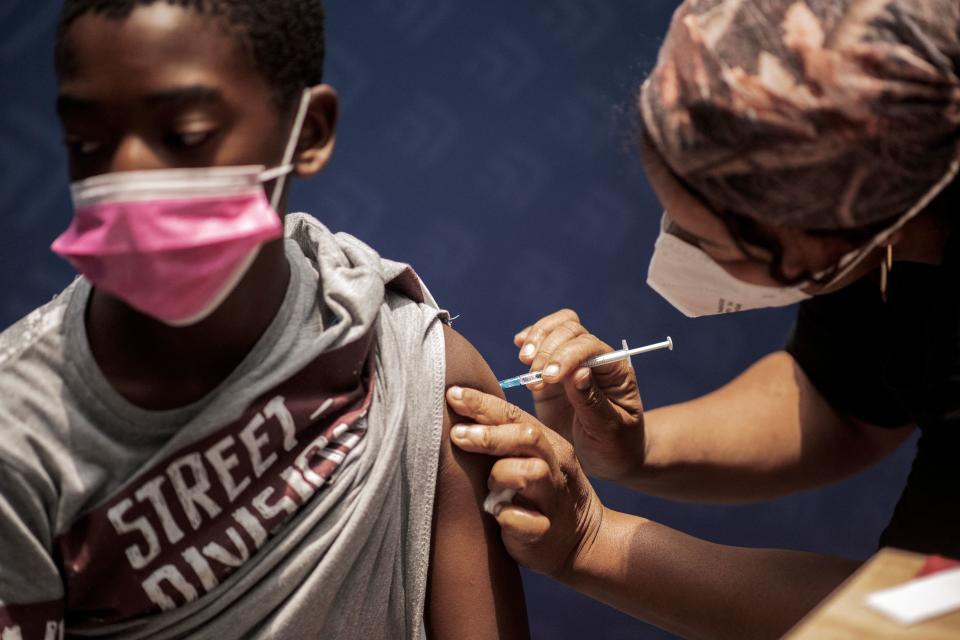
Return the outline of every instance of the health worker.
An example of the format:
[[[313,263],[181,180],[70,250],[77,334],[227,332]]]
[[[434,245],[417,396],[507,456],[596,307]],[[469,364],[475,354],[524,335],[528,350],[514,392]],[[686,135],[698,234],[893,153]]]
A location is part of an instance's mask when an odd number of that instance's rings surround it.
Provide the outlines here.
[[[638,95],[643,157],[650,181],[665,209],[647,283],[688,317],[800,303],[794,331],[784,349],[762,359],[721,389],[688,402],[644,412],[634,373],[625,361],[589,370],[578,363],[612,349],[590,334],[572,310],[545,317],[516,335],[521,361],[544,373],[544,382],[533,388],[537,418],[501,400],[464,387],[448,389],[448,403],[468,421],[454,430],[455,443],[467,450],[498,456],[489,481],[491,492],[517,492],[491,507],[513,558],[614,607],[685,637],[779,637],[857,568],[853,560],[786,550],[740,548],[703,541],[636,516],[616,512],[601,505],[584,473],[649,494],[679,500],[732,503],[769,499],[837,481],[886,458],[916,430],[921,432],[911,473],[879,545],[960,557],[960,245],[957,178],[960,137],[960,5],[954,0],[688,0],[677,10],[654,69]]]

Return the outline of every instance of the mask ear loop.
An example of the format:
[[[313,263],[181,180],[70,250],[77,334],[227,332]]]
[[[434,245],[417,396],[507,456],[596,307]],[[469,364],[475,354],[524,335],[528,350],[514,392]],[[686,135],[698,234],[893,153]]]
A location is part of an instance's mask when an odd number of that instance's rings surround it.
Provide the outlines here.
[[[287,176],[293,170],[292,161],[300,136],[312,95],[311,90],[308,88],[303,91],[281,164],[274,168],[263,172],[260,177],[263,182],[276,178],[277,182],[274,187],[270,203],[272,209],[276,210],[283,192]]]
[[[892,267],[892,246],[889,239],[892,235],[929,206],[960,174],[960,157],[952,161],[947,171],[941,179],[929,189],[927,193],[893,225],[859,250],[845,257],[837,267],[836,273],[826,286],[836,283],[849,273],[877,248],[887,245],[887,249],[881,266],[886,268],[887,275]],[[885,301],[885,285],[882,291]],[[882,280],[884,276],[883,269],[881,275]]]

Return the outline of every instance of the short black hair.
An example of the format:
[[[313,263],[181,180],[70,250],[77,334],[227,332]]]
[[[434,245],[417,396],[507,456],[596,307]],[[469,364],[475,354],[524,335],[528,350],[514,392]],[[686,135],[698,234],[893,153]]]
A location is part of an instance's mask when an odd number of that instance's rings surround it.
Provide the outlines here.
[[[69,69],[71,55],[64,43],[65,33],[76,19],[87,14],[95,14],[118,20],[127,18],[136,8],[162,2],[220,18],[239,43],[250,55],[257,68],[271,87],[275,98],[280,106],[289,105],[304,89],[322,83],[325,52],[324,13],[322,0],[65,0],[59,17],[55,48],[55,63],[59,74]]]

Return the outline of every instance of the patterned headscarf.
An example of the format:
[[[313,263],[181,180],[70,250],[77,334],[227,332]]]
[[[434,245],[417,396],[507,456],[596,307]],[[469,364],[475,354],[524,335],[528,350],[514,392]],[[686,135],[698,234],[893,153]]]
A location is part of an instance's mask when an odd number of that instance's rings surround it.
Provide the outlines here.
[[[715,211],[733,213],[778,226],[812,230],[851,229],[893,219],[913,206],[945,175],[960,154],[960,4],[957,0],[687,0],[676,13],[655,69],[643,88],[639,101],[645,131],[667,165]]]

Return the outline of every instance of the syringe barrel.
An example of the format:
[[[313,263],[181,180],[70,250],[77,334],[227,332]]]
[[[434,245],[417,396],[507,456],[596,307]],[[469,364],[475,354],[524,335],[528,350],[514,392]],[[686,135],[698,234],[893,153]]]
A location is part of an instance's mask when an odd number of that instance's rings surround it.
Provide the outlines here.
[[[528,373],[512,378],[500,381],[500,385],[501,389],[508,389],[535,383],[542,380],[542,372],[537,371]]]
[[[633,349],[615,351],[590,358],[581,364],[582,367],[596,367],[627,359],[634,355],[638,355],[662,349],[668,349],[672,350],[673,346],[672,339],[668,338],[666,341],[646,346]]]
[[[542,381],[543,375],[541,371],[535,371],[537,372],[532,372],[519,376],[521,385],[526,385]]]
[[[583,362],[580,366],[590,368],[600,366],[627,359],[629,357],[625,352],[621,350],[593,357]]]

